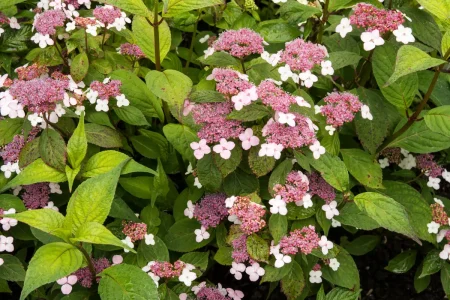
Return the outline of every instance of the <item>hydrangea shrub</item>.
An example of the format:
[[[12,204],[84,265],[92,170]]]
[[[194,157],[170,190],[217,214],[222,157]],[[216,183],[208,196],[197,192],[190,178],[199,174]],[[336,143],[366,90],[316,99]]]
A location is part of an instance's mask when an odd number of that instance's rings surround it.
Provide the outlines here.
[[[288,299],[358,299],[362,287],[353,255],[363,255],[374,249],[380,241],[379,233],[386,230],[417,243],[386,262],[386,270],[404,274],[417,265],[413,283],[418,294],[428,287],[431,275],[439,272],[444,292],[450,297],[450,199],[445,197],[449,190],[450,92],[447,61],[450,57],[450,0],[277,0],[269,1],[237,0],[0,0],[0,292],[11,293],[21,299],[245,299],[252,295],[210,279],[210,270],[226,269],[237,287],[270,282],[270,293],[278,288]]]

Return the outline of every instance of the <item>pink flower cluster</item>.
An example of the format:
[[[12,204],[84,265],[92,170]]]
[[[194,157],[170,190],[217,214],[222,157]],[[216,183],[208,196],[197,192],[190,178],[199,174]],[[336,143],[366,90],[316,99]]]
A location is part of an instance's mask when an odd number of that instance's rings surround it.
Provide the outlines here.
[[[294,97],[284,91],[273,82],[268,80],[264,80],[266,81],[261,82],[257,89],[257,93],[262,102],[266,105],[271,107],[275,111],[287,113],[291,104],[295,104],[297,103]]]
[[[19,156],[20,152],[24,146],[25,144],[24,137],[21,135],[16,135],[11,142],[4,147],[0,152],[0,156],[1,156],[5,164],[9,162],[13,163],[17,161],[18,161]]]
[[[237,263],[243,263],[249,260],[250,258],[249,254],[248,254],[246,242],[247,242],[247,235],[243,234],[241,236],[233,240],[231,244],[232,244],[233,251],[232,252],[232,256],[233,260]]]
[[[320,239],[318,235],[315,231],[315,227],[311,225],[301,229],[297,229],[292,232],[287,236],[283,237],[280,241],[280,249],[283,254],[289,254],[296,255],[299,251],[304,254],[310,254],[314,248],[319,247],[319,243]]]
[[[382,156],[386,158],[387,158],[389,163],[399,164],[402,161],[401,148],[397,147],[398,148],[387,148],[383,150],[380,154]]]
[[[253,85],[249,82],[246,76],[236,71],[229,69],[219,68],[215,68],[212,72],[208,79],[212,79],[216,81],[216,90],[221,93],[227,96],[231,96],[236,95],[240,92],[250,89]]]
[[[302,201],[304,196],[306,195],[309,189],[309,184],[308,177],[299,171],[291,171],[287,176],[285,185],[277,184],[273,187],[275,194],[280,196],[286,203]]]
[[[417,167],[428,174],[428,176],[435,178],[442,175],[442,172],[445,170],[432,159],[434,159],[434,155],[430,154],[423,154],[416,156],[416,161]]]
[[[247,197],[238,196],[234,202],[232,208],[228,211],[230,215],[236,216],[241,223],[240,227],[242,231],[248,235],[257,232],[263,228],[266,224],[265,220],[262,219],[266,212],[263,206],[253,202]]]
[[[79,284],[86,288],[90,288],[92,285],[94,279],[89,267],[85,267],[78,270],[74,273],[73,274],[77,276]],[[103,257],[104,258],[100,258],[96,259],[91,258],[92,263],[93,263],[96,274],[98,274],[104,270],[105,269],[111,266],[111,264],[108,259]],[[99,282],[99,278],[96,278],[97,282]]]
[[[0,25],[3,24],[9,24],[10,20],[9,22],[9,19],[4,13],[0,12]]]
[[[18,76],[19,81],[20,80],[30,80],[38,78],[48,73],[49,69],[45,66],[41,66],[38,64],[34,63],[33,65],[20,67],[15,70]]]
[[[329,55],[325,47],[321,45],[307,42],[299,38],[285,44],[285,48],[282,52],[280,61],[285,63],[289,66],[292,71],[297,71],[304,72],[312,69],[316,65],[320,65],[323,60]]]
[[[120,9],[114,7],[108,6],[99,6],[94,9],[93,14],[96,19],[105,24],[112,24],[116,21],[114,20],[121,17],[121,13]]]
[[[10,94],[20,102],[23,106],[27,106],[29,111],[37,113],[48,112],[46,111],[54,110],[56,105],[55,102],[64,99],[65,90],[69,87],[69,80],[57,80],[49,78],[43,78],[41,79],[33,79],[28,81],[20,80],[15,80],[9,90]]]
[[[293,113],[295,116],[295,126],[292,127],[285,124],[282,124],[271,119],[268,122],[264,127],[262,131],[263,135],[268,143],[281,144],[285,148],[292,148],[292,149],[314,144],[317,140],[312,121],[308,118],[304,116],[297,113]]]
[[[311,196],[317,195],[324,200],[328,205],[331,201],[335,200],[336,196],[334,188],[324,180],[322,176],[320,176],[320,174],[316,172],[312,172],[308,177],[309,181],[309,187],[310,191],[309,192]]]
[[[198,292],[196,296],[197,296],[197,300],[228,300],[231,299],[223,295],[219,289],[215,287],[202,287]]]
[[[54,35],[56,32],[56,27],[63,26],[65,21],[66,17],[65,13],[61,10],[47,10],[38,16],[34,24],[36,31],[43,35]]]
[[[88,25],[93,26],[97,24],[97,22],[94,18],[76,17],[74,20],[76,24],[76,26],[81,26],[79,27],[87,28]]]
[[[133,243],[139,240],[143,240],[144,239],[146,234],[147,234],[147,225],[144,223],[139,223],[123,221],[122,223],[123,227],[122,233],[129,237]]]
[[[120,95],[121,95],[120,88],[122,84],[120,80],[112,80],[107,83],[103,83],[98,81],[95,81],[91,83],[90,88],[98,93],[98,98],[99,98],[103,100],[107,100],[111,97],[116,97]]]
[[[348,92],[338,93],[340,92],[333,92],[324,98],[324,102],[328,104],[322,107],[321,108],[321,114],[326,117],[327,124],[331,125],[336,128],[342,126],[346,122],[351,122],[354,118],[355,113],[361,110],[362,104],[357,96],[352,94]]]
[[[265,50],[263,45],[264,41],[262,37],[258,33],[246,28],[244,28],[239,30],[231,30],[223,32],[219,37],[214,43],[213,46],[214,50],[219,51],[224,51],[228,52],[233,56],[240,58],[253,54],[260,54]]]
[[[403,14],[399,11],[395,10],[391,10],[379,9],[374,6],[370,4],[362,3],[358,3],[353,9],[353,13],[350,17],[350,23],[357,26],[358,28],[361,27],[366,29],[366,31],[370,31],[379,30],[380,34],[396,30],[398,26],[404,23],[404,19]]]
[[[228,211],[225,205],[225,200],[227,197],[225,194],[218,193],[214,194],[209,194],[204,197],[200,202],[195,205],[194,216],[201,224],[206,230],[212,227],[214,228],[218,226],[223,219],[228,215]]]
[[[23,186],[24,193],[22,195],[22,200],[26,208],[31,209],[35,209],[42,208],[47,206],[49,200],[50,188],[48,183],[35,183],[37,184],[27,185]]]
[[[80,8],[81,4],[79,4],[84,2],[81,0],[82,1],[76,0],[64,0],[65,1],[62,1],[68,5],[73,5],[75,9],[76,9]],[[88,1],[83,1],[86,2]]]
[[[433,221],[441,225],[448,225],[449,223],[449,219],[447,214],[444,209],[440,204],[436,203],[431,205],[430,205],[432,212],[432,217]]]
[[[125,43],[120,46],[120,53],[123,55],[128,55],[133,57],[137,59],[140,59],[146,57],[146,56],[139,46],[129,43]]]
[[[181,275],[184,268],[186,264],[183,262],[179,260],[177,260],[173,265],[169,262],[164,262],[156,261],[152,263],[150,267],[150,271],[155,275],[161,278],[167,278],[178,277]]]

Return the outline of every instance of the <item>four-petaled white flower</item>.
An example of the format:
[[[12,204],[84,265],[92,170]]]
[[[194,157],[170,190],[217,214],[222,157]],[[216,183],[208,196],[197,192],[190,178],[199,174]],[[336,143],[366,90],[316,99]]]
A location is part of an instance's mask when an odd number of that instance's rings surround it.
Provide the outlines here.
[[[273,67],[277,65],[281,58],[281,51],[278,52],[274,54],[270,54],[269,52],[265,51],[261,54],[261,58],[265,60],[268,63],[273,66]]]
[[[234,290],[230,288],[227,288],[226,290],[228,294],[229,295],[227,296],[233,300],[239,300],[243,299],[244,295],[244,293],[242,291],[238,290]]]
[[[129,101],[124,94],[122,94],[116,97],[117,102],[117,106],[120,107],[125,106],[129,106],[130,102]]]
[[[448,182],[450,183],[450,172],[446,170],[445,169],[442,173],[442,177]]]
[[[72,20],[72,17],[79,17],[79,13],[76,9],[72,4],[68,4],[66,9],[64,9],[64,13],[65,13],[67,18]]]
[[[197,285],[192,287],[191,290],[196,296],[197,294],[202,288],[206,287],[206,282],[204,281],[202,282],[201,283]]]
[[[278,115],[277,121],[282,124],[286,124],[290,126],[291,127],[295,127],[296,123],[295,122],[295,115],[291,113],[289,113],[277,112],[277,117]]]
[[[325,129],[329,134],[329,135],[333,135],[336,130],[337,129],[333,126],[331,125],[327,125],[326,124]]]
[[[444,247],[444,249],[440,252],[439,257],[444,260],[446,260],[450,259],[450,245],[448,244],[447,243]]]
[[[440,186],[440,181],[442,180],[438,178],[434,178],[430,176],[429,178],[428,176],[428,180],[427,185],[429,187],[431,187],[436,190],[439,190]]]
[[[10,21],[9,24],[12,29],[20,29],[21,27],[21,26],[18,22],[17,18],[13,17],[12,17],[8,20]]]
[[[57,183],[49,183],[50,193],[62,194],[62,191],[59,184]]]
[[[54,43],[54,42],[50,36],[48,35],[50,34],[43,35],[39,33],[37,33],[31,37],[31,40],[37,44],[39,44],[39,47],[42,48],[46,48],[48,44],[49,45],[53,45]]]
[[[373,117],[371,113],[370,114],[370,110],[369,106],[365,105],[362,105],[361,110],[361,115],[363,119],[373,120]]]
[[[331,226],[334,227],[332,228],[341,227],[341,223],[335,219],[332,219],[331,222]]]
[[[232,196],[228,198],[225,201],[225,206],[228,208],[232,208],[237,198],[234,196]]]
[[[61,292],[66,295],[70,294],[72,290],[72,286],[78,281],[78,279],[76,275],[69,275],[71,276],[60,278],[62,279],[57,280],[57,282],[60,286],[61,284]]]
[[[280,77],[282,81],[286,81],[293,76],[293,74],[291,70],[289,65],[284,65],[286,66],[279,67],[278,70]]]
[[[323,272],[319,270],[317,271],[311,270],[309,274],[309,281],[312,283],[321,283],[322,281],[322,277],[321,279],[322,273]]]
[[[265,274],[265,270],[261,267],[260,267],[259,263],[255,262],[252,265],[247,267],[245,271],[249,276],[250,281],[254,282],[258,280],[259,278]]]
[[[284,147],[280,144],[270,143],[266,143],[268,144],[263,144],[262,143],[261,148],[258,154],[261,158],[262,156],[275,157],[273,158],[278,159],[281,157],[281,153]]]
[[[203,44],[203,43],[207,42],[210,37],[209,34],[206,34],[206,35],[199,39],[199,42]]]
[[[77,102],[76,98],[72,97],[70,97],[68,93],[65,93],[64,96],[63,102],[66,107],[68,107],[73,106],[77,104]]]
[[[29,114],[27,118],[30,122],[33,127],[39,125],[37,124],[42,123],[43,119],[44,118],[40,117],[38,113],[32,113],[34,114]]]
[[[440,226],[440,224],[433,221],[427,224],[428,230],[428,231],[431,235],[431,233],[437,234],[439,230]]]
[[[227,139],[221,138],[219,144],[214,146],[213,149],[214,152],[221,155],[220,156],[221,158],[227,160],[231,157],[231,150],[233,150],[235,146],[235,143],[231,141],[230,141],[225,140]]]
[[[76,22],[74,21],[72,22],[68,22],[66,25],[66,32],[68,32],[72,31],[76,29]]]
[[[336,258],[332,258],[331,260],[330,258],[329,266],[333,271],[337,271],[339,268],[340,264]]]
[[[321,145],[319,141],[315,141],[311,146],[310,144],[309,149],[313,152],[313,156],[315,159],[319,159],[321,155],[325,153],[326,149],[322,146]]]
[[[5,173],[4,174],[5,178],[10,178],[13,173],[15,173],[19,174],[20,172],[18,162],[13,162],[15,163],[8,162],[8,163],[0,167],[0,170]]]
[[[327,75],[332,75],[334,74],[334,70],[332,66],[332,62],[330,61],[322,61],[321,64],[321,71],[322,75],[326,76]]]
[[[154,235],[152,234],[145,234],[144,239],[145,244],[148,245],[155,245]]]
[[[411,43],[416,41],[412,33],[412,29],[407,27],[402,26],[404,25],[399,25],[397,29],[393,31],[393,33],[396,37],[396,41],[405,44]]]
[[[203,227],[202,225],[200,229],[196,229],[194,232],[196,236],[196,242],[199,243],[210,238],[210,233],[206,230],[204,226]]]
[[[370,51],[374,49],[377,46],[383,45],[385,43],[384,39],[380,36],[379,30],[373,30],[375,31],[367,32],[363,32],[361,35],[361,39],[364,43],[363,47],[365,51]]]
[[[51,209],[58,212],[59,210],[60,209],[56,206],[55,205],[53,201],[49,201],[46,206],[45,206],[42,208]]]
[[[410,154],[403,154],[406,156],[399,164],[399,166],[400,168],[409,170],[416,166],[416,160],[414,156]]]
[[[328,254],[329,250],[333,248],[333,243],[327,239],[327,237],[323,235],[318,243],[321,248],[323,254],[326,255]]]
[[[8,237],[1,235],[0,236],[0,252],[5,252],[3,251],[9,252],[13,252],[14,250],[14,246],[13,244],[14,238],[10,236]]]
[[[207,144],[206,140],[204,139],[203,139],[198,142],[192,142],[190,145],[191,149],[194,150],[194,155],[197,159],[201,159],[203,158],[205,154],[209,154],[211,151],[210,147]]]
[[[85,111],[85,107],[81,105],[80,106],[76,106],[76,109],[75,114],[79,116],[81,116],[81,113]]]
[[[444,239],[446,235],[449,230],[447,229],[441,229],[437,235],[436,237],[437,243],[439,243]]]
[[[378,161],[380,165],[380,167],[384,169],[385,168],[389,166],[390,165],[389,160],[388,158],[382,158],[384,159],[379,159]]]
[[[249,105],[252,101],[256,101],[258,98],[256,87],[257,86],[254,86],[246,90],[240,92],[236,95],[231,97],[231,99],[234,104],[235,109],[239,111],[240,110],[245,106]]]
[[[0,221],[0,224],[2,224],[2,227],[4,231],[8,231],[11,227],[17,226],[18,222],[16,219],[10,218],[4,216]],[[10,209],[3,212],[3,215],[14,214],[16,213],[16,210],[14,208],[10,208]]]
[[[97,36],[98,35],[97,30],[99,27],[99,25],[95,24],[97,25],[92,25],[88,24],[85,31],[87,32],[85,33],[88,33],[93,36]]]
[[[236,280],[241,280],[242,278],[242,271],[243,273],[246,269],[245,265],[242,263],[237,263],[233,261],[232,264],[232,268],[231,266],[230,273],[234,276]]]
[[[340,23],[336,27],[336,32],[339,33],[342,38],[345,38],[348,33],[352,32],[353,29],[348,18],[343,18]]]
[[[322,206],[322,210],[325,211],[326,215],[326,218],[331,220],[334,216],[338,216],[339,214],[339,212],[336,207],[337,207],[337,203],[336,201],[332,201],[328,204],[326,204]]]
[[[204,51],[204,57],[205,59],[210,56],[214,54],[215,50],[213,47],[209,47],[205,50]]]
[[[121,240],[124,244],[130,248],[134,248],[134,245],[130,237],[127,236],[124,240]],[[131,250],[129,250],[125,248],[124,247],[124,252],[127,253],[130,251]]]
[[[310,88],[312,87],[314,83],[318,81],[318,77],[315,75],[311,73],[312,72],[308,70],[299,74],[299,79],[302,80],[302,83],[305,87]]]
[[[190,219],[192,219],[194,215],[195,208],[195,204],[194,206],[192,202],[190,199],[187,203],[187,207],[184,211],[184,215]]]
[[[189,174],[193,173],[193,168],[191,163],[189,161],[189,164],[185,173],[185,175],[189,175]]]
[[[199,180],[198,177],[195,177],[194,179],[194,183],[193,185],[197,187],[199,189],[203,188],[202,187],[202,185]]]
[[[245,150],[249,150],[252,146],[256,146],[259,145],[259,139],[257,136],[253,135],[253,131],[252,128],[247,128],[244,132],[239,135],[239,138],[242,142],[242,148]]]
[[[97,99],[96,106],[95,105],[95,110],[100,112],[101,111],[107,112],[109,111],[109,107],[108,105],[109,101],[107,100]]]
[[[8,74],[3,74],[5,75],[0,76],[0,88],[1,88],[3,87],[5,82],[8,77]],[[1,31],[0,34],[1,36]]]
[[[182,270],[182,274],[178,277],[179,281],[184,283],[187,286],[191,286],[192,283],[197,277],[196,273],[192,272],[195,268],[194,266],[190,264],[186,264],[185,268]]]
[[[282,196],[278,195],[276,197],[270,200],[269,201],[270,206],[271,204],[270,211],[273,214],[287,215],[287,211],[286,202],[280,197]]]
[[[92,104],[96,103],[98,96],[98,92],[94,90],[90,89],[87,93],[86,96],[90,103]]]
[[[437,198],[435,198],[433,199],[435,203],[438,203],[441,207],[445,207],[444,203],[442,202],[443,201]]]
[[[56,104],[55,110],[54,111],[57,116],[60,117],[66,113],[66,112],[62,105],[60,104]]]
[[[295,98],[297,105],[304,107],[306,107],[311,108],[311,104],[308,103],[304,98],[300,96],[296,96]]]

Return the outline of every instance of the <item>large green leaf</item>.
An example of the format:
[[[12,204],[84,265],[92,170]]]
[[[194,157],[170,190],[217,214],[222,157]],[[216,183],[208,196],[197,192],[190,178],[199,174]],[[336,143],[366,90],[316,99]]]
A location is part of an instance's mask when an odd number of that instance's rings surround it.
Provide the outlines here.
[[[195,160],[193,153],[193,151],[190,146],[190,143],[199,141],[195,132],[188,127],[184,125],[180,124],[167,124],[163,129],[164,134],[167,139],[177,151],[181,154],[184,159],[190,161],[192,164]]]
[[[182,252],[189,252],[201,248],[206,245],[214,239],[214,235],[212,230],[209,230],[210,234],[210,238],[199,243],[196,242],[196,236],[194,232],[196,229],[200,229],[201,225],[197,220],[191,219],[182,219],[169,228],[167,235],[164,237],[164,241],[168,249],[173,251]]]
[[[208,190],[215,191],[219,189],[222,183],[222,175],[220,171],[214,162],[212,154],[208,154],[201,159],[197,162],[197,175],[200,182],[204,188]]]
[[[133,106],[125,106],[127,107],[114,108],[114,111],[121,120],[131,125],[142,126],[150,125],[149,124],[141,110]]]
[[[3,261],[3,263],[0,267],[0,279],[11,281],[24,281],[25,277],[25,271],[21,261],[16,257],[12,255],[8,254],[1,254],[0,257]]]
[[[431,101],[437,106],[450,105],[450,85],[449,78],[450,78],[449,74],[444,73],[440,72],[438,79],[430,97]],[[419,90],[424,94],[426,94],[434,77],[435,72],[426,70],[424,71],[418,72],[419,84]]]
[[[74,81],[77,82],[82,81],[83,79],[86,75],[88,71],[89,67],[89,60],[87,54],[83,51],[74,57],[70,67],[70,73]]]
[[[162,14],[166,17],[173,17],[186,12],[195,10],[216,5],[224,4],[223,0],[168,0],[167,10]]]
[[[416,260],[417,251],[415,250],[408,250],[399,254],[389,261],[388,265],[385,269],[394,273],[398,273],[399,274],[408,272],[414,265]]]
[[[351,175],[355,177],[360,183],[366,186],[374,188],[378,188],[382,187],[382,171],[380,165],[374,160],[372,156],[362,150],[358,149],[342,149],[341,152],[345,164],[347,168]]]
[[[357,267],[351,255],[346,251],[340,247],[335,244],[334,247],[338,247],[339,252],[336,258],[340,264],[340,268],[336,271],[332,270],[328,265],[322,269],[323,274],[323,278],[332,283],[339,286],[358,290],[360,285],[360,281],[359,274]]]
[[[292,25],[285,21],[281,19],[274,19],[270,20],[264,21],[258,24],[256,31],[269,43],[284,43],[292,40],[301,35],[298,26]]]
[[[326,153],[323,155],[321,155],[319,159],[314,159],[310,151],[307,156],[309,162],[316,170],[320,172],[321,176],[333,187],[340,191],[346,191],[349,186],[349,177],[346,166],[339,157]]]
[[[429,275],[439,272],[440,269],[441,271],[443,264],[444,266],[445,261],[440,258],[439,255],[440,251],[438,249],[434,249],[429,252],[428,253],[424,259],[421,273],[420,274],[419,278],[423,278]]]
[[[32,227],[36,228],[47,233],[58,236],[63,236],[60,230],[63,226],[64,222],[64,217],[61,213],[57,212],[52,209],[39,209],[35,210],[29,210],[16,214],[10,216],[15,219],[21,222],[25,223]]]
[[[445,262],[442,269],[441,270],[440,278],[441,280],[442,286],[447,297],[450,297],[450,264],[446,262]]]
[[[269,246],[267,242],[256,234],[249,235],[246,241],[246,248],[250,258],[256,261],[262,261],[267,262],[269,257]]]
[[[0,120],[0,146],[7,144],[12,141],[14,136],[20,132],[23,124],[23,120],[19,118],[15,118],[17,119],[6,119]]]
[[[424,8],[431,13],[443,21],[449,22],[448,21],[450,18],[450,1],[448,0],[418,0],[417,2]]]
[[[25,280],[20,299],[23,300],[34,290],[43,285],[60,279],[61,278],[69,275],[80,268],[83,262],[83,257],[81,252],[72,245],[65,243],[56,242],[58,243],[51,243],[40,247],[35,253],[29,264],[28,269],[26,273]]]
[[[360,210],[357,205],[353,202],[348,202],[350,203],[346,203],[344,207],[340,209],[340,215],[333,218],[345,225],[351,226],[365,230],[371,230],[381,227],[378,223],[370,217],[368,215],[365,211]]]
[[[242,170],[238,168],[238,169],[230,174],[224,179],[223,188],[226,194],[230,196],[235,195],[246,195],[255,192],[259,187],[259,183],[257,178],[252,174],[247,173]]]
[[[334,52],[330,53],[329,58],[332,63],[333,70],[337,70],[351,65],[356,66],[362,57],[358,54],[354,52],[344,51],[336,51],[338,52]]]
[[[54,130],[48,128],[43,131],[40,137],[39,142],[39,150],[40,156],[45,163],[51,167],[56,169],[60,171],[64,171],[66,163],[66,146],[64,140],[60,134]]]
[[[168,261],[170,260],[169,256],[169,252],[166,246],[162,240],[157,236],[154,237],[155,245],[148,245],[144,243],[146,242],[141,242],[137,250],[137,258],[138,266],[142,267],[146,265],[151,261]]]
[[[441,106],[433,109],[428,112],[424,117],[425,122],[429,129],[434,132],[448,136],[450,136],[450,105],[444,105],[446,106]]]
[[[149,16],[149,12],[146,6],[142,0],[98,0],[98,3],[99,2],[112,5],[124,10],[130,13],[140,16]]]
[[[302,292],[305,287],[305,277],[302,268],[295,260],[291,263],[292,267],[287,275],[281,279],[281,289],[286,296],[290,299],[296,299]]]
[[[68,159],[70,163],[73,168],[78,168],[86,155],[87,149],[87,140],[84,128],[84,113],[82,113],[77,127],[73,133],[67,144],[67,149]]]
[[[89,143],[105,148],[118,148],[122,147],[122,142],[120,134],[115,130],[108,127],[92,123],[87,123],[89,124],[85,124],[85,132],[87,140]]]

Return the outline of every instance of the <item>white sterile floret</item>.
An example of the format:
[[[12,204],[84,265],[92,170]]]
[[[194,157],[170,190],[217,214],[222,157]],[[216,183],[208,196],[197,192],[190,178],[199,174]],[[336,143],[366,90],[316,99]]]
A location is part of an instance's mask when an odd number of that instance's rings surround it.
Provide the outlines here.
[[[182,274],[178,277],[179,281],[184,283],[187,286],[191,286],[193,281],[197,278],[197,274],[191,271],[195,269],[195,267],[194,266],[190,264],[186,264],[185,268],[182,270]]]
[[[95,105],[95,110],[100,112],[101,111],[107,112],[109,111],[109,107],[108,105],[109,101],[107,100],[97,99],[96,106]]]
[[[39,33],[36,33],[35,35],[31,37],[31,40],[37,44],[39,44],[40,49],[41,48],[45,48],[49,45],[53,45],[54,43],[54,42],[49,35],[50,34],[43,35]]]
[[[78,103],[76,98],[72,97],[67,93],[65,93],[64,96],[63,102],[66,107],[74,106]]]
[[[329,250],[333,248],[333,243],[327,239],[327,237],[323,235],[318,243],[321,248],[323,254],[326,255],[328,254]]]
[[[38,115],[40,114],[36,113],[32,113],[34,114],[29,114],[27,118],[30,122],[33,127],[34,127],[43,122],[43,118]]]
[[[201,159],[203,158],[205,154],[209,154],[211,152],[211,148],[207,145],[207,143],[205,139],[203,139],[198,142],[192,142],[190,145],[191,149],[194,150],[194,155],[197,159]]]
[[[6,215],[15,214],[16,212],[16,210],[14,208],[10,208],[10,209],[3,212],[4,217],[0,220],[0,224],[2,224],[2,229],[5,231],[7,231],[12,227],[16,226],[18,223],[19,222],[15,219],[6,217]]]
[[[323,272],[319,270],[317,271],[311,270],[309,274],[309,281],[312,283],[321,283],[322,281],[322,277],[321,279],[322,273]]]
[[[326,204],[322,206],[322,210],[325,211],[326,215],[326,218],[330,220],[335,216],[339,215],[339,212],[336,207],[337,207],[337,203],[336,201],[332,201],[328,204]]]
[[[343,18],[340,23],[336,27],[336,32],[339,33],[342,38],[345,38],[348,33],[352,32],[353,29],[348,18]]]
[[[428,230],[429,233],[432,234],[437,234],[439,230],[440,226],[440,224],[433,221],[427,224]]]
[[[0,169],[4,174],[5,178],[10,178],[13,173],[17,173],[18,174],[20,173],[20,169],[17,161],[13,163],[9,162],[4,165],[0,167]]]
[[[98,35],[97,30],[100,26],[96,24],[97,25],[92,25],[88,24],[85,31],[87,32],[85,33],[88,33],[93,36],[97,36]]]
[[[440,188],[440,183],[441,179],[437,178],[429,177],[428,178],[427,186],[430,187],[434,188],[432,189],[439,190]]]
[[[298,206],[303,206],[304,208],[308,208],[313,206],[313,204],[312,199],[310,194],[306,193],[302,198],[302,200],[297,201],[294,203]]]
[[[0,88],[1,88],[3,87],[5,82],[8,77],[8,74],[3,74],[5,75],[0,76]],[[0,34],[1,36],[1,31]]]
[[[226,139],[222,138],[221,139],[219,144],[214,146],[213,149],[214,152],[220,155],[221,158],[227,160],[231,157],[231,150],[233,150],[235,146],[235,143],[231,141],[227,141]]]
[[[450,172],[446,170],[443,171],[441,177],[442,175],[443,179],[450,183]]]
[[[210,47],[205,50],[204,51],[204,57],[205,59],[214,54],[215,50],[213,47]]]
[[[446,260],[450,259],[450,245],[448,244],[447,243],[444,247],[444,249],[440,252],[439,257],[444,260]]]
[[[58,212],[59,210],[60,209],[56,206],[55,205],[53,201],[49,201],[46,206],[45,206],[42,208],[51,209]]]
[[[316,105],[314,106],[315,114],[317,114],[321,113],[321,110],[322,106],[318,105]]]
[[[340,264],[336,258],[332,258],[331,260],[330,258],[329,266],[333,271],[337,271],[339,268]]]
[[[443,242],[442,241],[445,237],[447,233],[450,230],[446,229],[441,229],[438,233],[436,237],[436,239],[437,243]]]
[[[94,90],[89,90],[86,95],[87,98],[91,104],[92,104],[96,103],[98,96],[98,92]]]
[[[10,236],[8,237],[1,235],[0,236],[0,252],[4,252],[4,251],[8,252],[12,252],[14,251],[14,247],[13,242],[14,242],[14,238]]]
[[[68,32],[72,31],[76,29],[76,25],[75,21],[71,22],[68,22],[66,25],[66,31]]]
[[[242,279],[242,273],[246,270],[246,266],[242,263],[240,263],[232,262],[232,266],[230,270],[230,273],[234,275],[235,279],[240,280]]]
[[[206,287],[206,282],[204,281],[202,282],[201,283],[197,285],[192,287],[191,290],[196,296],[197,294],[202,288]]]
[[[322,146],[321,145],[319,141],[315,141],[310,147],[309,145],[309,149],[313,152],[313,156],[315,159],[319,159],[322,154],[325,154],[326,151],[324,147]]]
[[[245,106],[250,105],[252,101],[256,101],[258,98],[256,87],[257,86],[253,86],[253,87],[244,91],[239,92],[237,95],[233,96],[232,97],[231,99],[234,104],[234,108],[239,111],[240,110]]]
[[[236,202],[237,197],[233,196],[230,197],[225,200],[225,204],[226,208],[232,208],[234,204],[235,200]]]
[[[296,123],[295,122],[295,115],[291,113],[289,113],[277,112],[278,119],[277,121],[282,124],[286,124],[290,126],[291,127],[295,127]]]
[[[308,70],[299,74],[299,79],[302,80],[302,83],[305,87],[310,88],[312,87],[314,83],[318,81],[318,77],[315,75],[311,73],[312,72]]]
[[[61,104],[56,104],[55,110],[54,111],[58,117],[60,117],[66,113],[66,111]]]
[[[361,110],[361,115],[363,119],[373,120],[373,117],[370,111],[370,110],[369,106],[365,105],[362,105]]]
[[[334,227],[332,228],[341,227],[341,223],[335,219],[332,219],[331,222],[331,226]]]
[[[210,233],[206,230],[205,226],[204,228],[202,225],[200,229],[196,229],[194,232],[196,236],[196,242],[199,243],[210,238]]]
[[[130,102],[129,101],[124,94],[122,94],[116,97],[117,103],[117,105],[118,107],[129,106]]]
[[[269,201],[270,206],[271,204],[270,211],[273,214],[287,215],[287,211],[286,202],[280,197],[282,196],[278,195],[276,197],[270,200]]]
[[[435,198],[433,199],[435,203],[438,203],[441,207],[445,207],[444,203],[442,202],[443,201],[437,198]]]
[[[252,128],[247,128],[244,132],[239,135],[239,138],[242,142],[242,148],[245,150],[249,150],[252,146],[256,146],[259,145],[259,139],[257,136],[253,135],[253,131]]]
[[[62,279],[57,280],[57,282],[60,286],[61,284],[61,292],[66,295],[70,294],[72,290],[72,286],[77,283],[78,279],[76,275],[69,275],[71,276],[60,278]]]
[[[311,108],[311,104],[307,102],[304,98],[300,96],[296,96],[295,98],[297,105],[301,106],[302,107],[306,107]]]
[[[416,160],[414,156],[410,154],[403,155],[407,156],[399,163],[399,166],[400,168],[409,170],[415,167],[416,167]]]
[[[259,278],[265,274],[265,270],[261,267],[260,267],[259,263],[255,262],[251,265],[252,266],[247,267],[245,271],[249,276],[250,281],[254,282],[258,280]]]
[[[277,4],[280,3],[285,3],[288,1],[286,0],[272,0],[273,2]]]
[[[262,143],[261,148],[258,154],[261,158],[262,156],[275,157],[273,158],[278,159],[281,157],[281,153],[284,147],[280,144],[270,143],[266,143],[268,144],[263,144]]]
[[[85,111],[85,107],[81,105],[77,106],[76,107],[75,114],[79,116],[81,116],[81,113]]]
[[[134,248],[134,245],[130,237],[127,236],[124,240],[122,240],[123,243],[130,248]],[[124,252],[127,253],[129,252],[129,250],[124,248]]]
[[[194,179],[194,183],[193,185],[197,187],[199,189],[203,188],[202,187],[202,185],[199,180],[198,177],[195,177]]]
[[[336,130],[337,129],[333,126],[331,125],[327,125],[326,124],[325,129],[329,134],[329,135],[333,135]]]
[[[279,66],[278,71],[280,75],[280,78],[282,81],[286,81],[293,76],[293,74],[291,70],[289,65],[285,65],[285,66],[280,67]]]
[[[385,43],[384,39],[380,36],[379,30],[373,30],[375,31],[367,32],[363,32],[361,35],[361,39],[364,43],[363,47],[365,51],[369,51],[373,50],[376,46],[380,46],[384,44]]]
[[[405,44],[411,43],[416,41],[412,33],[412,29],[407,27],[402,26],[404,25],[399,25],[397,29],[393,31],[393,33],[396,37],[396,41]]]
[[[184,211],[184,215],[190,219],[192,219],[194,215],[195,208],[195,204],[194,206],[192,202],[190,199],[187,203],[187,207]]]
[[[384,159],[379,159],[378,161],[380,165],[380,167],[384,169],[385,168],[389,166],[390,164],[388,158],[382,158]]]
[[[191,163],[189,161],[189,164],[185,173],[185,175],[188,175],[193,173],[193,168]]]
[[[209,34],[206,34],[206,35],[199,39],[199,42],[203,44],[203,43],[207,42],[210,37]]]
[[[322,61],[321,64],[321,71],[322,75],[326,76],[327,75],[332,75],[334,74],[334,70],[332,66],[332,62],[330,61]]]
[[[14,29],[18,29],[17,30],[21,28],[21,26],[18,22],[17,18],[16,17],[12,17],[9,19],[10,23],[9,21],[10,28]]]
[[[265,51],[261,54],[261,58],[265,60],[268,63],[273,66],[276,66],[280,60],[281,58],[281,51],[278,52],[274,54],[270,54],[269,52]]]
[[[145,234],[144,239],[145,244],[148,245],[155,245],[154,235],[152,234]]]

